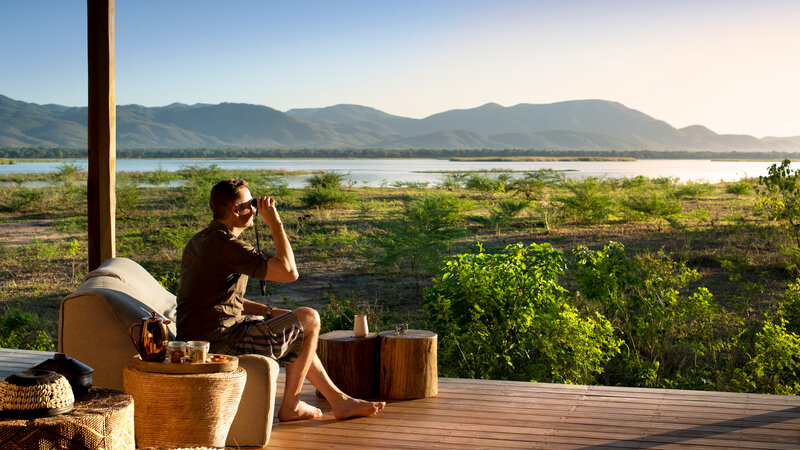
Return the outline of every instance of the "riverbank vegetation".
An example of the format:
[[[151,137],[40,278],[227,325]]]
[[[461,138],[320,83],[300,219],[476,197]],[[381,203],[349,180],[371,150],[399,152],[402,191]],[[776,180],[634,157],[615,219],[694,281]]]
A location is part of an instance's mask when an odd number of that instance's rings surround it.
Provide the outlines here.
[[[306,188],[289,189],[281,173],[192,166],[176,173],[163,171],[117,175],[117,254],[138,261],[168,290],[176,292],[182,246],[209,221],[207,195],[215,180],[238,176],[248,179],[254,195],[274,195],[297,256],[301,278],[292,284],[270,284],[267,296],[262,298],[255,282],[247,293],[252,299],[287,308],[309,305],[320,309],[325,330],[351,328],[354,311],[366,311],[372,331],[390,329],[399,322],[439,332],[440,375],[539,381],[800,394],[800,284],[797,280],[800,257],[800,178],[786,160],[763,178],[717,183],[679,183],[671,178],[571,179],[552,171],[520,173],[445,173],[437,187],[407,183],[382,188],[354,187],[342,173],[311,174]],[[56,174],[1,176],[8,185],[0,193],[0,347],[54,349],[60,300],[77,287],[87,272],[86,187],[77,181],[86,175],[65,164]],[[27,187],[31,180],[44,181],[44,187]],[[254,242],[252,229],[242,235]]]

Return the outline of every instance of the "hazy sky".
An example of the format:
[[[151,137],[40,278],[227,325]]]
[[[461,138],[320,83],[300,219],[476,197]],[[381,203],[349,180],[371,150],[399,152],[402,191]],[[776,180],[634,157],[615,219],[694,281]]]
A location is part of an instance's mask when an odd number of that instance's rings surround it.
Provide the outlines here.
[[[800,135],[800,1],[756,0],[624,1],[588,0],[534,1],[489,0],[247,1],[116,0],[117,103],[162,106],[173,102],[198,103],[242,102],[266,105],[281,110],[351,103],[374,107],[388,113],[419,118],[449,109],[472,108],[493,101],[505,106],[592,98],[617,101],[678,127],[701,123],[719,133],[785,136]],[[0,94],[28,102],[86,106],[86,1],[76,0],[0,0]]]

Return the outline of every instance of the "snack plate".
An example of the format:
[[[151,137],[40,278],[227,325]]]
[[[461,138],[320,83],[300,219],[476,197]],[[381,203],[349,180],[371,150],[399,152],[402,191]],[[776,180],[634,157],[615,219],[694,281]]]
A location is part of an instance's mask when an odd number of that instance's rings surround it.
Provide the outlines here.
[[[223,372],[228,372],[235,371],[238,367],[238,358],[235,356],[216,354],[209,354],[208,358],[216,358],[221,360],[217,362],[195,363],[171,363],[142,361],[139,354],[133,356],[133,366],[138,370],[155,373],[184,374],[202,373]]]

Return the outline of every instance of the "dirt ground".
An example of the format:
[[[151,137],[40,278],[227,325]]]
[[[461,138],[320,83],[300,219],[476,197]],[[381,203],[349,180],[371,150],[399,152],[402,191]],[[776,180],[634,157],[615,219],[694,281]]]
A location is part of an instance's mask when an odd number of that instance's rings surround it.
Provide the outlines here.
[[[53,220],[43,219],[37,220],[25,220],[0,223],[0,244],[15,246],[28,244],[34,240],[41,240],[46,242],[50,242],[69,237],[67,234],[58,232],[51,227]]]

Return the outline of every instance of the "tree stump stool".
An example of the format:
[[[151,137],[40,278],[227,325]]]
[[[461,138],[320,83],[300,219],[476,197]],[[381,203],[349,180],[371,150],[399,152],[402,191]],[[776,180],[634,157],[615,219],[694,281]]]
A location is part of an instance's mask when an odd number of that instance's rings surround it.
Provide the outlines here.
[[[378,393],[377,358],[378,344],[377,334],[369,333],[365,337],[357,338],[352,330],[338,330],[319,335],[317,353],[331,380],[346,394],[356,398],[364,399],[377,397]]]
[[[437,342],[437,335],[431,331],[421,330],[409,330],[404,334],[397,334],[393,331],[380,332],[380,392],[381,398],[392,399],[408,399],[433,397],[438,395]]]

